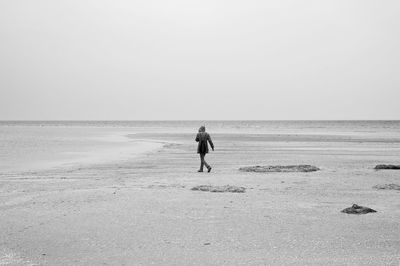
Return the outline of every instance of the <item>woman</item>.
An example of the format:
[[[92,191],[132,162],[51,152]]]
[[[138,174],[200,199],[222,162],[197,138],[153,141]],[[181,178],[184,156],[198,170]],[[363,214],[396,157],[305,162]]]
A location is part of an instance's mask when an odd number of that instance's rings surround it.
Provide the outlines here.
[[[197,151],[200,155],[201,165],[200,163],[200,168],[197,172],[203,172],[203,170],[204,164],[208,170],[208,172],[210,172],[212,168],[210,167],[212,166],[208,165],[204,158],[205,158],[206,152],[207,154],[209,150],[208,147],[208,142],[209,142],[212,149],[214,152],[214,146],[209,134],[205,131],[205,126],[201,126],[195,140],[198,142],[198,146]]]

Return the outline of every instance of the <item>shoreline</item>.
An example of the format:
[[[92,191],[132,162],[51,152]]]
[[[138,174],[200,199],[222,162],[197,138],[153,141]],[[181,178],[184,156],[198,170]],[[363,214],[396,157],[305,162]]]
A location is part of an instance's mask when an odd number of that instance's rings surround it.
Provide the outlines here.
[[[14,165],[3,165],[0,170],[1,174],[0,176],[15,175],[27,173],[37,173],[55,170],[59,170],[59,171],[77,168],[88,167],[95,167],[96,165],[120,163],[129,160],[133,160],[138,157],[145,155],[149,153],[156,152],[161,149],[169,142],[165,141],[159,141],[144,139],[133,139],[126,136],[128,135],[114,134],[99,141],[104,143],[103,144],[109,147],[94,147],[90,149],[73,151],[59,150],[57,154],[54,154],[53,158],[46,157],[40,158],[26,166],[22,167],[13,162]]]

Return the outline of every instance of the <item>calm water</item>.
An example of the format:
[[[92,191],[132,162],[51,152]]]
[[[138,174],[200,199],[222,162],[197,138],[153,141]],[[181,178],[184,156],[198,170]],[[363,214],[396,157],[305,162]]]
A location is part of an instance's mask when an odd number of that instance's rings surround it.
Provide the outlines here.
[[[246,133],[296,133],[300,134],[307,133],[316,133],[361,134],[395,135],[399,133],[400,129],[400,120],[395,121],[0,121],[0,128],[13,126],[44,127],[73,127],[96,128],[129,128],[139,132],[145,132],[149,130],[152,132],[192,132],[197,129],[200,125],[206,125],[208,129],[212,129],[214,132],[227,133],[233,132]]]
[[[17,121],[0,121],[0,172],[8,172],[30,170],[38,168],[44,168],[75,165],[81,163],[92,163],[105,161],[118,160],[132,156],[137,153],[157,148],[161,144],[153,143],[138,143],[127,137],[126,134],[139,133],[195,133],[200,125],[205,124],[210,133],[239,134],[270,134],[339,135],[363,138],[377,138],[395,141],[400,138],[400,121],[211,121],[207,122],[199,121]]]

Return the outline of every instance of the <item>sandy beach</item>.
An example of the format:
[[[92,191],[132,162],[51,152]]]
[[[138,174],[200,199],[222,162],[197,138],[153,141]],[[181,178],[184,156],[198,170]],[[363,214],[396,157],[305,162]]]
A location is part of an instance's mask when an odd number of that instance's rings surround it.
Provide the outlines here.
[[[160,0],[143,1],[109,0],[84,1],[18,0],[0,0],[0,266],[148,266],[235,266],[239,265],[308,266],[343,265],[400,266],[400,1],[300,1],[296,0],[244,1],[209,0],[204,1]]]
[[[396,136],[366,136],[339,134],[269,134],[211,133],[216,149],[205,157],[213,167],[212,173],[197,173],[199,162],[193,133],[152,133],[146,132],[127,135],[132,140],[158,143],[152,149],[116,162],[105,162],[82,165],[74,168],[54,168],[17,174],[3,174],[0,181],[0,265],[400,265],[400,190],[377,190],[372,187],[379,184],[400,184],[400,170],[374,170],[375,165],[382,163],[400,164],[400,139]],[[321,171],[306,173],[255,173],[238,171],[239,167],[259,165],[293,165],[308,164],[319,167]],[[245,193],[215,193],[190,190],[197,185],[232,185],[246,188]],[[378,212],[362,215],[351,215],[340,212],[354,203],[372,208]]]

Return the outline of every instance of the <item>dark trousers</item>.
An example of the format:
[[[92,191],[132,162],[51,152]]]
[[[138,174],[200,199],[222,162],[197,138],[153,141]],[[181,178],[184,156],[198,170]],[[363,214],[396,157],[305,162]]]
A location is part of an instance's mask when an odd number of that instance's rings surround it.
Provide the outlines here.
[[[205,155],[207,154],[203,153],[200,153],[200,158],[201,162],[200,166],[200,170],[203,171],[203,170],[204,164],[208,170],[210,167],[205,160]]]

